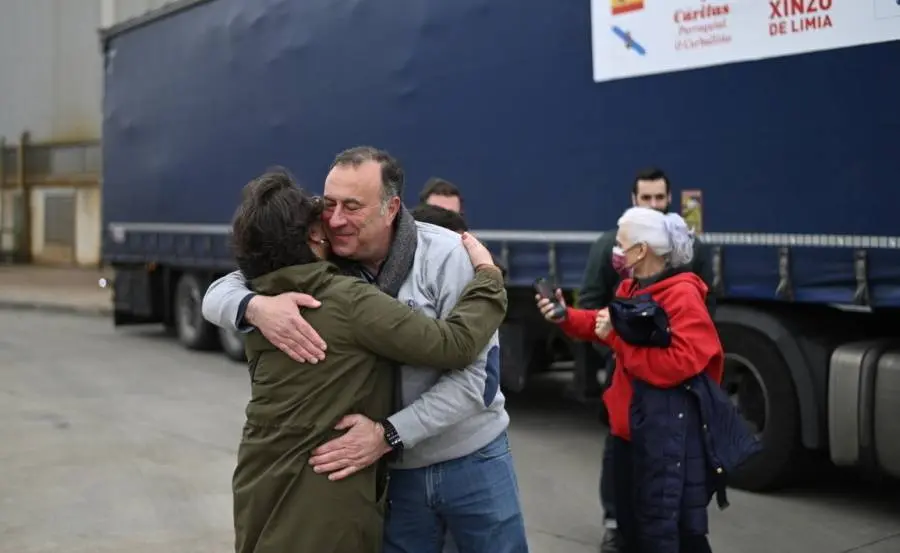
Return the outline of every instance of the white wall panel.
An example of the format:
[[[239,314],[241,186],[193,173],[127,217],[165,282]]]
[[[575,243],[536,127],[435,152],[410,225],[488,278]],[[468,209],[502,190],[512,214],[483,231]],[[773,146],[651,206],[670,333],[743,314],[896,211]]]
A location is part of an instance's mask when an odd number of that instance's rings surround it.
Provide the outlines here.
[[[30,130],[35,140],[75,139],[97,139],[100,133],[101,61],[97,31],[100,21],[100,1],[42,0],[3,0],[0,4],[0,101],[3,107],[0,111],[0,134],[15,142],[23,130]]]
[[[124,21],[158,8],[173,0],[0,0],[0,118],[0,135],[15,143],[22,130],[29,130],[36,141],[76,139],[99,139],[101,129],[102,61],[98,33],[99,28]]]
[[[120,23],[129,19],[142,15],[147,12],[161,7],[176,0],[106,0],[108,3],[113,4],[113,12],[111,19],[113,24]],[[105,21],[103,26],[109,26]]]

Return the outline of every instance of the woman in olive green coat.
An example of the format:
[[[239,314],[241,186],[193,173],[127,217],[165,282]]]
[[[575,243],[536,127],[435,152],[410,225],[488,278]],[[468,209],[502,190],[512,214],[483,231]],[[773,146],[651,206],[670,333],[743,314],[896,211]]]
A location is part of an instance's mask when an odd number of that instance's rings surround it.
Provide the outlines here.
[[[340,433],[333,429],[342,416],[357,412],[377,421],[391,415],[395,363],[455,370],[471,364],[502,322],[506,309],[506,296],[500,272],[493,264],[489,252],[472,238],[465,242],[477,271],[448,318],[439,321],[416,312],[357,277],[342,275],[336,265],[323,260],[328,254],[320,229],[318,200],[305,195],[286,174],[268,173],[248,184],[232,227],[236,261],[255,292],[268,295],[300,290],[319,299],[322,306],[303,315],[330,345],[325,361],[314,365],[294,362],[255,330],[245,340],[252,385],[233,483],[236,553],[376,553],[381,551],[387,468],[382,461],[340,481],[329,481],[327,474],[316,474],[308,464],[310,452]]]

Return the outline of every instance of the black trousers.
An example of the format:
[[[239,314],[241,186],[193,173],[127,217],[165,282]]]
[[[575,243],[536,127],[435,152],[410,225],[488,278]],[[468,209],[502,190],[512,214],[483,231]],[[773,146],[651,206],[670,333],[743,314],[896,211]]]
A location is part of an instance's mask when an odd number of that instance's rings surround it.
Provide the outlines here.
[[[656,553],[647,551],[640,551],[638,539],[639,531],[637,519],[635,515],[635,475],[631,442],[615,437],[610,436],[609,441],[612,451],[612,466],[614,478],[616,509],[616,518],[619,531],[625,543],[627,553]],[[712,553],[707,536],[681,534],[680,539],[680,553]]]
[[[617,521],[617,515],[615,499],[615,470],[613,467],[614,449],[613,442],[614,438],[610,435],[606,439],[604,446],[600,480],[600,500],[603,511],[603,518],[604,522],[610,520]]]
[[[603,512],[603,521],[617,521],[616,505],[615,498],[615,472],[613,466],[613,437],[609,434],[605,441],[604,446],[599,489],[600,501]],[[605,362],[606,378],[603,388],[604,392],[611,385],[613,373],[615,366],[615,361],[611,352],[605,351]]]

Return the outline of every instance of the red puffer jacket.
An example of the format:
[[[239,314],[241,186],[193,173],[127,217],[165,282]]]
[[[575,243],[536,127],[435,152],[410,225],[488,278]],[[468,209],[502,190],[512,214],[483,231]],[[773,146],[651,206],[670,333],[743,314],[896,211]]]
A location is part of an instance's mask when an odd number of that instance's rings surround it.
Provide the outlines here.
[[[660,388],[673,387],[705,371],[716,383],[721,383],[724,363],[723,349],[705,304],[705,299],[708,289],[702,280],[692,272],[679,273],[639,289],[633,279],[622,280],[615,296],[628,298],[647,293],[668,313],[672,337],[671,346],[664,348],[631,346],[619,338],[613,329],[603,341],[594,332],[597,310],[567,308],[567,318],[559,325],[566,334],[576,339],[605,342],[615,351],[616,365],[612,383],[603,396],[609,415],[612,435],[630,440],[629,421],[629,410],[633,393],[632,379],[636,378]]]

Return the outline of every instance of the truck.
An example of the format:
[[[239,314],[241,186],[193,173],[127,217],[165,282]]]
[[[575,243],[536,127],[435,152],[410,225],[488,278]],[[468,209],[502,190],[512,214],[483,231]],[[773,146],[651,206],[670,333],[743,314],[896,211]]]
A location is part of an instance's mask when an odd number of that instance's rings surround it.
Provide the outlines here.
[[[763,492],[785,485],[808,458],[822,457],[878,478],[900,477],[900,238],[896,224],[900,88],[900,8],[894,0],[856,3],[815,0],[800,2],[601,0],[574,2],[526,0],[183,0],[100,32],[104,61],[103,134],[103,260],[114,270],[114,325],[163,324],[189,349],[222,349],[232,358],[243,359],[241,336],[206,323],[199,307],[207,286],[235,267],[228,243],[229,223],[244,184],[273,164],[288,167],[307,189],[319,192],[333,154],[353,145],[373,144],[397,156],[406,168],[408,201],[428,176],[441,175],[464,189],[467,222],[508,268],[509,313],[501,330],[503,387],[509,394],[521,391],[535,374],[568,362],[578,399],[599,399],[598,365],[589,345],[569,340],[537,315],[532,283],[546,275],[575,300],[591,244],[629,207],[634,172],[647,165],[662,166],[672,179],[673,209],[681,209],[710,251],[717,305],[715,321],[726,356],[724,387],[763,442],[763,451],[731,477],[737,488]]]

